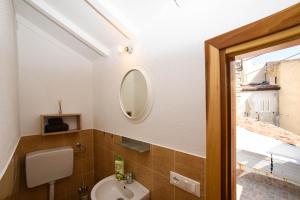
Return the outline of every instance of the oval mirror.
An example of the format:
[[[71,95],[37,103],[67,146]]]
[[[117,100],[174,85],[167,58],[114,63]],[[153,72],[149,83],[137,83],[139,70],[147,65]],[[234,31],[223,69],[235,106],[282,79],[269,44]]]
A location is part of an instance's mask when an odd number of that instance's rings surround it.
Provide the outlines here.
[[[149,109],[149,100],[150,94],[149,96],[150,89],[149,84],[146,78],[144,73],[142,71],[135,69],[133,69],[126,73],[122,81],[120,91],[120,102],[123,112],[129,119],[136,120],[144,119],[146,116]]]

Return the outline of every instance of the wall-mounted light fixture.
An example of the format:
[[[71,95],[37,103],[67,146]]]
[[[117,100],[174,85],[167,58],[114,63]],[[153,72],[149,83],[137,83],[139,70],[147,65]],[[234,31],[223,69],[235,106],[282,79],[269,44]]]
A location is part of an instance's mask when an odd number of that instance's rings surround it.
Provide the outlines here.
[[[121,46],[119,47],[118,48],[118,52],[122,54],[126,53],[131,54],[133,53],[133,48],[131,46],[127,46],[123,47]]]

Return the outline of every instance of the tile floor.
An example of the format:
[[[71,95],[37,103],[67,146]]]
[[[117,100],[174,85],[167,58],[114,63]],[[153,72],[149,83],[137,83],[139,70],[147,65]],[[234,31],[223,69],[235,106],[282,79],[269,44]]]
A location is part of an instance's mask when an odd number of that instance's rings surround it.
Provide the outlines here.
[[[300,187],[295,185],[278,180],[262,175],[251,172],[250,173],[239,170],[237,172],[237,200],[300,200]]]

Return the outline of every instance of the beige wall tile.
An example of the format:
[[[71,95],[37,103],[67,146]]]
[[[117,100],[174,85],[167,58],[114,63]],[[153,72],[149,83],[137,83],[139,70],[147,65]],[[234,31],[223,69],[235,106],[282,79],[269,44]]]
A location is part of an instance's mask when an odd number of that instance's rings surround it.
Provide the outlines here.
[[[142,165],[137,164],[135,173],[135,177],[137,181],[138,181],[151,191],[153,190],[153,170]]]
[[[174,186],[173,186],[169,183],[169,179],[155,172],[153,174],[153,187],[152,194],[151,196],[152,200],[174,200]]]
[[[15,188],[14,184],[15,184],[16,167],[15,163],[15,159],[12,159],[12,161],[9,165],[6,172],[2,178],[2,179],[0,182],[0,200],[8,199],[14,196]]]
[[[129,149],[124,148],[118,145],[116,146],[119,146],[115,148],[114,152],[117,156],[118,155],[122,156],[124,160],[130,160],[136,162],[137,160],[137,152]]]
[[[202,195],[201,198],[198,197],[184,191],[178,188],[175,188],[175,200],[203,200],[204,198]]]
[[[103,158],[103,154],[108,155],[108,152],[113,152],[114,158],[110,161],[112,164],[111,168],[114,168],[114,160],[117,155],[120,155],[124,157],[125,167],[125,172],[132,171],[134,174],[135,179],[141,183],[151,191],[152,199],[175,199],[175,188],[169,182],[169,171],[175,171],[193,179],[200,181],[202,186],[204,181],[204,159],[184,153],[178,152],[165,148],[153,145],[151,145],[150,152],[142,153],[138,153],[123,147],[117,144],[121,139],[121,137],[117,135],[113,135],[113,144],[111,141],[111,134],[104,134],[100,132],[98,137],[97,135],[97,131],[95,131],[94,151],[95,155],[95,178],[97,181],[111,174],[103,175],[102,171],[104,166],[108,165],[106,162],[107,158]],[[177,191],[177,199],[181,199],[184,200],[190,197],[194,200],[194,196],[182,190]],[[104,160],[104,162],[100,162],[99,159]],[[204,192],[203,187],[201,193]]]
[[[92,157],[87,157],[89,158],[85,158],[81,160],[82,164],[82,173],[90,173],[94,172],[94,158]]]
[[[105,146],[104,140],[105,136],[105,133],[101,131],[95,130],[94,133],[94,142],[95,148],[104,148]]]
[[[92,172],[89,173],[87,173],[83,174],[83,180],[85,185],[88,186],[90,192],[95,183],[94,180],[94,173]]]
[[[153,149],[151,144],[150,147],[150,152],[138,153],[137,156],[137,163],[151,169],[153,169]]]
[[[93,134],[93,130],[91,129],[87,129],[89,130],[84,130],[80,132],[80,136],[81,140],[84,144],[93,143],[94,141]]]
[[[84,183],[83,176],[82,174],[73,174],[69,179],[70,195],[71,199],[78,199],[79,195],[78,197],[78,192],[77,192],[79,187]]]
[[[104,150],[103,158],[102,163],[103,161],[103,167],[104,165],[103,169],[104,175],[106,177],[111,175],[114,174],[114,155],[112,151]]]
[[[55,186],[55,200],[59,200],[70,199],[70,180],[69,178],[66,178],[56,181]]]
[[[102,169],[101,167],[103,166],[104,154],[104,152],[105,150],[101,148],[97,148],[94,153],[94,160],[95,158],[94,163],[95,168],[98,167],[96,168]]]
[[[82,160],[84,159],[75,158],[74,161],[74,166],[73,171],[74,169],[73,173],[76,174],[81,174],[83,170],[83,161]]]
[[[178,173],[188,177],[197,181],[203,181],[204,169],[204,159],[202,158],[191,155],[188,154],[175,151],[175,171]]]
[[[169,177],[170,171],[174,171],[174,151],[169,149],[153,145],[152,150],[153,148],[153,170],[167,177]]]
[[[21,189],[19,196],[18,194],[18,199],[23,200],[47,200],[48,198],[48,188],[46,184],[44,185],[33,188],[28,189],[28,188],[23,187],[23,189]]]
[[[176,172],[190,178],[200,182],[201,187],[200,188],[200,194],[204,196],[205,190],[205,159],[191,155],[185,153],[177,152],[176,150],[175,155],[175,172]]]
[[[25,155],[24,154],[32,151],[36,151],[42,149],[42,136],[40,135],[35,135],[33,136],[26,136],[21,138],[18,146],[19,152],[21,155]]]
[[[71,134],[44,136],[38,135],[22,137],[16,152],[19,164],[18,165],[19,174],[14,185],[17,189],[17,198],[15,199],[21,200],[28,199],[33,200],[35,199],[40,200],[47,199],[48,193],[48,186],[46,183],[45,185],[30,189],[28,189],[26,185],[25,174],[25,168],[24,159],[26,153],[31,152],[38,150],[49,148],[64,146],[68,145],[69,146],[75,147],[76,143],[79,142],[86,145],[86,152],[80,153],[75,153],[74,162],[74,170],[73,175],[69,178],[57,181],[55,196],[56,194],[56,199],[61,200],[59,199],[65,200],[74,199],[78,197],[77,190],[80,185],[84,182],[88,183],[91,188],[94,183],[94,141],[93,130],[85,130],[79,133],[69,133]],[[15,186],[20,185],[20,188]]]
[[[77,141],[86,146],[86,152],[80,153],[75,153],[74,162],[74,172],[71,177],[57,181],[55,195],[57,200],[63,200],[78,199],[77,189],[83,183],[89,186],[91,191],[93,185],[103,178],[114,174],[114,160],[117,155],[123,156],[125,160],[125,172],[132,171],[136,179],[151,191],[152,200],[184,200],[195,199],[195,197],[173,186],[169,182],[169,171],[173,170],[181,174],[201,182],[201,194],[204,194],[205,178],[205,159],[200,158],[154,145],[151,145],[150,152],[140,153],[121,147],[117,143],[122,137],[96,130],[85,130],[79,133],[64,135],[48,136],[44,137],[40,135],[22,137],[15,154],[15,173],[13,183],[13,191],[10,200],[33,200],[35,199],[40,200],[47,199],[48,191],[48,184],[36,188],[30,189],[26,187],[24,158],[26,153],[42,149],[68,145],[75,147]],[[0,195],[4,194],[0,187]],[[8,169],[6,173],[10,173]],[[202,195],[201,199],[205,199]]]
[[[136,175],[137,167],[136,163],[134,161],[130,160],[125,160],[124,163],[124,169],[125,173],[130,172],[134,173],[132,174],[135,175]],[[115,155],[115,159],[117,156],[118,155]]]
[[[92,143],[88,143],[84,145],[86,146],[86,151],[84,157],[84,158],[89,157],[93,157],[94,155],[94,144]]]
[[[114,141],[113,140],[113,134],[109,133],[106,133],[105,131],[104,136],[104,144],[103,148],[107,149],[108,150],[112,150],[113,148]]]
[[[74,148],[75,148],[75,147],[77,143],[81,143],[81,141],[80,134],[78,133],[71,133],[63,135],[64,145],[66,146],[70,146]],[[47,135],[46,137],[48,137]]]
[[[54,148],[58,147],[65,146],[64,134],[63,136],[63,134],[61,135],[53,135],[43,136],[42,139],[42,147],[43,149]]]

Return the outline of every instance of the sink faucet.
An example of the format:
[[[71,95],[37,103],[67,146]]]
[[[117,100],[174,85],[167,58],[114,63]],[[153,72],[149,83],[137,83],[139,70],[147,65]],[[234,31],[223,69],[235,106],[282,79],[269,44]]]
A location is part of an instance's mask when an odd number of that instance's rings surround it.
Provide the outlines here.
[[[129,184],[133,183],[133,173],[131,172],[129,172],[125,174],[124,180],[126,180],[126,183]]]

